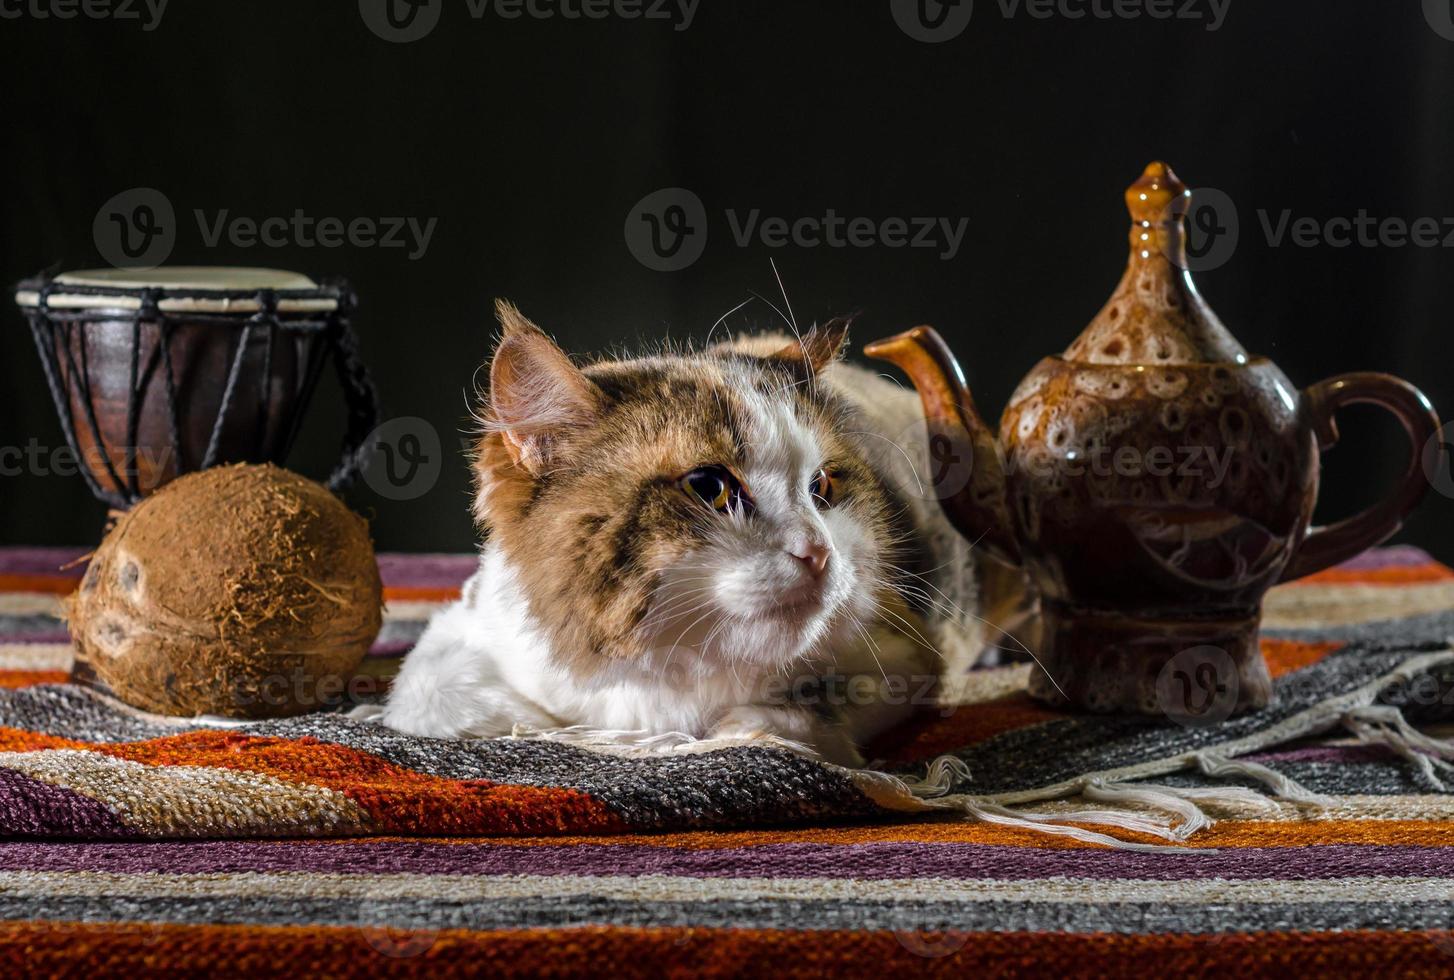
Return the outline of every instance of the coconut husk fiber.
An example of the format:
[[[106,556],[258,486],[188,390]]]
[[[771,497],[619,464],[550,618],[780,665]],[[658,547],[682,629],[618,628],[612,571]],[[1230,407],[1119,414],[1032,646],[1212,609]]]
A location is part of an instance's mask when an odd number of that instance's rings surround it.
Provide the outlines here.
[[[80,660],[121,699],[149,711],[186,716],[209,714],[241,718],[278,717],[306,712],[338,700],[381,627],[382,587],[366,523],[323,486],[275,466],[240,464],[188,474],[162,487],[120,518],[94,554],[77,592],[68,600],[66,613]]]

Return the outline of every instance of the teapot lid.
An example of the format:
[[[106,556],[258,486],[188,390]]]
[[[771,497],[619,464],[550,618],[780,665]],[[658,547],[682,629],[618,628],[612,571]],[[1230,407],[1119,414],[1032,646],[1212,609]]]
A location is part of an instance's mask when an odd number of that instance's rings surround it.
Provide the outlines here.
[[[1064,353],[1065,360],[1096,364],[1159,365],[1228,362],[1245,363],[1247,354],[1199,294],[1186,267],[1184,225],[1192,194],[1164,162],[1149,163],[1141,177],[1126,190],[1125,199],[1131,216],[1130,255],[1123,277],[1105,306]]]

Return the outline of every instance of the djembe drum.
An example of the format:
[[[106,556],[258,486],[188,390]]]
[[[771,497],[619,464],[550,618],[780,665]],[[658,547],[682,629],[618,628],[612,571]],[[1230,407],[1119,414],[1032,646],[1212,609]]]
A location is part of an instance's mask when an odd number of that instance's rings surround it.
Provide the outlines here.
[[[16,286],[15,300],[28,320],[66,438],[92,493],[112,507],[124,509],[179,474],[231,462],[284,462],[323,371],[331,362],[342,388],[347,418],[340,460],[327,482],[332,490],[344,488],[359,473],[378,414],[376,392],[358,353],[349,318],[355,303],[352,291],[344,281],[318,282],[299,274],[268,269],[175,267],[150,270],[91,270],[30,279]]]

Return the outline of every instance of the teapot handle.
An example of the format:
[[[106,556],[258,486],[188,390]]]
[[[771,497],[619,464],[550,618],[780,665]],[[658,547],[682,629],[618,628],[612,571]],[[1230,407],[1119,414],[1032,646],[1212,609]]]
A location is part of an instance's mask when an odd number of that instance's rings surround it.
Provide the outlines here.
[[[1334,415],[1344,405],[1363,403],[1378,405],[1397,417],[1411,440],[1410,452],[1407,465],[1393,493],[1358,514],[1326,526],[1311,528],[1283,572],[1281,582],[1315,573],[1354,556],[1388,538],[1402,526],[1403,519],[1421,499],[1429,486],[1424,472],[1425,454],[1432,450],[1436,465],[1444,448],[1435,441],[1442,425],[1429,400],[1418,388],[1394,376],[1370,371],[1339,375],[1309,386],[1302,394],[1307,417],[1316,436],[1320,453],[1333,447],[1339,437]]]

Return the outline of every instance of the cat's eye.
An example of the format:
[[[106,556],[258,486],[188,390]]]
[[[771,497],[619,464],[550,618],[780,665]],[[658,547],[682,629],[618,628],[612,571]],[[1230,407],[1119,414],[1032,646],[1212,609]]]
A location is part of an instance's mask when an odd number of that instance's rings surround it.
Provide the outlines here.
[[[816,505],[820,507],[831,506],[834,500],[834,494],[835,488],[832,474],[826,469],[820,469],[815,475],[810,484],[809,491]]]
[[[715,465],[697,467],[681,478],[680,485],[684,491],[720,513],[750,510],[750,501],[740,481],[726,467]]]

